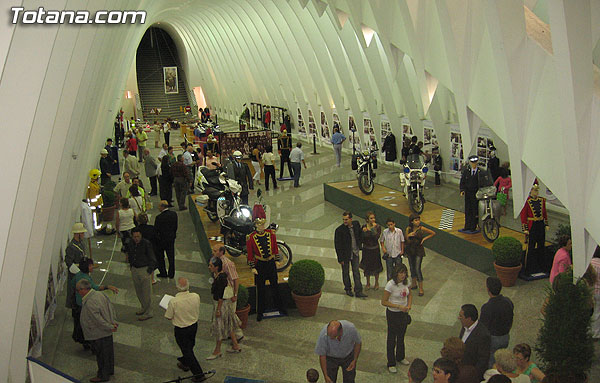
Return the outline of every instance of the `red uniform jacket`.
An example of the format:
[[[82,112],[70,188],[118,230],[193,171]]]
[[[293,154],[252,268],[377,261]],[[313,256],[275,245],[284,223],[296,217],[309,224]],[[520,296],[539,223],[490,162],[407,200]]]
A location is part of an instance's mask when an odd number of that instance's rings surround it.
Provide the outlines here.
[[[260,236],[256,230],[247,237],[247,259],[249,263],[254,262],[257,260],[266,261],[270,260],[274,255],[278,254],[278,248],[275,234],[271,229],[266,229],[264,235],[267,235],[268,237],[270,248],[270,254],[263,254],[261,249],[258,243],[257,235]]]
[[[534,221],[543,221],[546,226],[548,225],[548,221],[546,209],[546,199],[542,197],[538,197],[534,200],[530,195],[526,201],[522,210],[520,214],[522,226],[522,231],[529,231]]]

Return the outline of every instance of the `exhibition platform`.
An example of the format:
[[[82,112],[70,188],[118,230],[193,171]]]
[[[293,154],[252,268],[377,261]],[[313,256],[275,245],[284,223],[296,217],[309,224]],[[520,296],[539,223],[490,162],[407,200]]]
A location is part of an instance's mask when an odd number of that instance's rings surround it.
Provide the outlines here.
[[[469,267],[489,275],[496,275],[493,266],[492,244],[485,239],[481,232],[476,234],[465,234],[457,231],[464,227],[464,213],[427,201],[424,210],[420,215],[422,224],[434,231],[436,235],[425,243],[426,247]],[[378,223],[384,225],[387,217],[393,218],[398,226],[403,230],[408,226],[408,218],[411,213],[408,203],[402,192],[377,184],[372,194],[366,195],[361,192],[355,180],[323,184],[325,200],[342,209],[350,211],[356,216],[365,217],[366,212],[372,211],[376,215]],[[509,236],[517,239],[524,244],[524,237],[523,233],[501,226],[500,236]]]

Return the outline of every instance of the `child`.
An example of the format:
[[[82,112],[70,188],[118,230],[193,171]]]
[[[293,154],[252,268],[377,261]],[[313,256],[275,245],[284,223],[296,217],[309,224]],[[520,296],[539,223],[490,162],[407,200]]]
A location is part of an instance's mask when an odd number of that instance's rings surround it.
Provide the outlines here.
[[[317,370],[312,368],[310,369],[308,369],[306,375],[307,377],[307,381],[310,383],[315,383],[317,382],[319,378],[319,374]]]
[[[509,174],[508,169],[501,167],[499,170],[499,177],[495,180],[494,185],[499,193],[504,193],[505,197],[503,202],[499,197],[498,200],[503,207],[503,216],[506,212],[506,204],[509,198],[509,191],[512,186],[512,181]]]

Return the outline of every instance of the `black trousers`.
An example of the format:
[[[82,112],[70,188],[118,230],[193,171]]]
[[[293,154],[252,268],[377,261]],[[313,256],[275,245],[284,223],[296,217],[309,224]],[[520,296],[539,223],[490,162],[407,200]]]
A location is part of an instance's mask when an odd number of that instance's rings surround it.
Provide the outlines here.
[[[387,367],[395,366],[397,361],[399,362],[405,359],[405,348],[404,339],[407,327],[408,318],[408,314],[404,312],[393,312],[388,309],[386,310],[387,328]]]
[[[249,198],[249,194],[245,194],[247,195],[240,195],[240,203],[243,205],[248,205]]]
[[[266,165],[264,166],[265,178],[265,189],[269,191],[269,177],[271,177],[274,188],[277,188],[277,184],[275,174],[275,166],[273,165]]]
[[[441,185],[441,176],[440,171],[435,171],[435,185]]]
[[[287,163],[287,165],[289,172],[289,176],[293,178],[293,171],[291,166],[291,162],[289,158],[289,150],[286,156],[283,152],[280,156],[280,177],[278,178],[283,178],[284,168],[284,164]]]
[[[471,230],[475,231],[478,223],[478,202],[476,196],[476,190],[471,190],[467,189],[465,192],[465,224],[464,228],[467,230]]]
[[[92,350],[95,353],[98,367],[97,377],[103,380],[109,380],[110,376],[114,374],[114,357],[113,336],[111,335],[106,337],[95,340],[90,341]]]
[[[82,328],[80,322],[81,306],[74,303],[72,310],[72,314],[74,325],[72,336],[73,340],[76,342],[83,344],[90,343],[85,341]]]
[[[545,226],[544,221],[534,221],[530,230],[529,231],[528,243],[527,260],[525,267],[525,274],[531,274],[543,271],[548,271],[543,269],[546,263],[544,259],[545,249]]]
[[[278,279],[275,261],[275,260],[268,261],[257,261],[256,264],[258,275],[255,275],[255,284],[257,287],[257,314],[263,314],[265,310],[266,288],[265,282],[268,280],[272,290],[275,304],[279,310],[284,310],[283,304],[280,293],[278,283]]]
[[[178,327],[174,327],[174,333],[176,341],[181,351],[183,356],[178,359],[183,365],[189,367],[193,374],[201,376],[204,374],[202,369],[193,351],[195,345],[195,341],[197,329],[197,323],[190,326],[182,328]]]
[[[160,198],[161,200],[165,200],[170,203],[172,202],[173,186],[172,182],[169,177],[161,176],[159,178],[159,188]]]
[[[331,379],[335,383],[337,382],[337,378],[338,370],[341,366],[342,369],[343,383],[355,383],[356,369],[355,367],[352,371],[347,371],[348,367],[354,358],[354,350],[349,355],[343,358],[336,358],[328,356],[326,358],[326,366],[327,374]]]
[[[164,138],[165,142],[167,145],[168,146],[170,146],[169,142],[170,138],[170,132],[165,132],[164,134]]]
[[[156,195],[157,193],[157,176],[151,176],[153,177],[149,177],[151,186],[151,190],[150,195]]]
[[[170,241],[165,241],[161,242],[159,252],[157,256],[158,269],[161,275],[168,275],[169,278],[174,278],[175,272],[175,264],[174,255],[175,257],[174,248],[174,244],[175,240]],[[169,263],[168,271],[167,273],[164,257],[165,252]]]

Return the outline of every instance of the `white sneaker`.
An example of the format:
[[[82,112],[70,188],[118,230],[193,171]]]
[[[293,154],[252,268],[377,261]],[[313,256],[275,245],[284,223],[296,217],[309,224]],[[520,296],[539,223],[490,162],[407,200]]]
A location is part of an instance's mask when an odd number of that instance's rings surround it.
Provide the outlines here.
[[[388,371],[391,373],[397,373],[397,368],[394,366],[390,366],[389,368],[388,366]]]
[[[410,365],[410,362],[406,359],[402,359],[404,360],[400,361],[401,364],[406,365]]]

